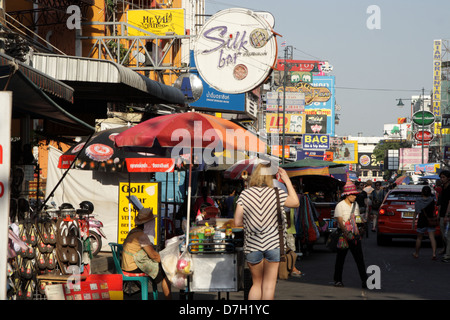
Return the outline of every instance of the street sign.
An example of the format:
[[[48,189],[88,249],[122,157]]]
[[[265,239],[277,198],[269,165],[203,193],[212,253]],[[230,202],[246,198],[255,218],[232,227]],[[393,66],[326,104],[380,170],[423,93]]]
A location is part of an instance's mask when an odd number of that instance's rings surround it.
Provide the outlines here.
[[[424,126],[431,125],[435,120],[434,114],[432,112],[426,111],[419,111],[415,113],[414,112],[412,119],[413,122],[418,125]]]
[[[422,142],[422,140],[425,144],[425,142],[429,142],[433,140],[434,136],[432,132],[424,130],[425,131],[417,131],[414,136],[416,140]]]

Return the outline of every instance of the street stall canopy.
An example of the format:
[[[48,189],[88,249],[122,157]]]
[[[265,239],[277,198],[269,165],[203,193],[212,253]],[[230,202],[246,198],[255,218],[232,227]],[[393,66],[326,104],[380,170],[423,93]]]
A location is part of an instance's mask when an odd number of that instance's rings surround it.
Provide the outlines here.
[[[73,100],[74,89],[71,87],[23,63],[22,63],[7,55],[0,53],[0,86],[5,91],[12,91],[13,95],[13,116],[19,114],[25,114],[37,119],[48,119],[60,123],[73,126],[82,126],[91,131],[95,129],[65,110],[58,102],[61,101],[72,104]]]
[[[45,54],[33,54],[33,64],[35,68],[71,86],[75,89],[75,99],[104,100],[119,102],[136,102],[156,104],[184,104],[185,100],[184,95],[181,90],[150,79],[138,73],[131,69],[111,61],[73,56],[69,56]]]

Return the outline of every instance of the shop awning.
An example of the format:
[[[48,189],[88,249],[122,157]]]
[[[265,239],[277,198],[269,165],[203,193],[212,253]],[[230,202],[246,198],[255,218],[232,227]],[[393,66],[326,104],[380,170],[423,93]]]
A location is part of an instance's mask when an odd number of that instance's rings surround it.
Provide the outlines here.
[[[42,72],[69,85],[75,89],[75,98],[79,99],[102,100],[110,102],[129,102],[159,104],[184,104],[185,100],[182,91],[174,87],[163,84],[157,81],[152,80],[140,74],[133,70],[111,61],[96,59],[72,56],[44,54],[33,54],[33,66]]]
[[[13,113],[21,113],[29,115],[33,118],[38,119],[48,119],[59,123],[77,126],[81,125],[89,130],[94,130],[94,128],[67,112],[58,102],[72,103],[74,91],[71,87],[39,71],[4,54],[0,54],[0,88],[4,91],[12,91],[13,95]]]

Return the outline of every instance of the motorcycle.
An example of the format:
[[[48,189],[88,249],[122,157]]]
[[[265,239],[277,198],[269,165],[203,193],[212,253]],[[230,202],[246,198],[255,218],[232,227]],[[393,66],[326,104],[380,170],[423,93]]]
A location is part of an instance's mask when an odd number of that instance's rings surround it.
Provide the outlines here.
[[[92,255],[95,256],[101,251],[102,245],[102,237],[108,239],[102,229],[103,224],[100,220],[96,219],[96,215],[93,213],[94,209],[94,205],[89,201],[82,201],[79,205],[84,212],[88,214],[87,220],[88,226],[88,231]]]
[[[92,255],[95,256],[99,253],[102,247],[102,238],[107,239],[106,235],[105,234],[102,229],[103,225],[103,224],[100,220],[96,219],[95,214],[94,215],[90,214],[87,220],[89,228],[89,236],[91,248]]]

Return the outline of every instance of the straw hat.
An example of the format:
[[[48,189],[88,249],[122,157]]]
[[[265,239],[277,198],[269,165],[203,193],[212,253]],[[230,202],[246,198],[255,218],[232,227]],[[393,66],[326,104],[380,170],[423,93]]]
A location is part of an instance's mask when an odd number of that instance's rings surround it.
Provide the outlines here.
[[[356,195],[360,193],[357,189],[355,185],[355,184],[352,183],[350,179],[347,179],[347,181],[345,185],[344,186],[344,191],[342,194],[342,196],[347,195]]]
[[[154,219],[155,217],[153,214],[153,209],[151,208],[143,208],[139,210],[138,214],[135,219],[135,225],[141,225],[145,223]]]

